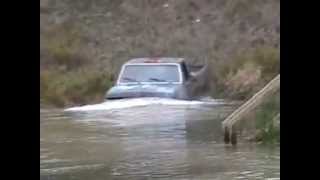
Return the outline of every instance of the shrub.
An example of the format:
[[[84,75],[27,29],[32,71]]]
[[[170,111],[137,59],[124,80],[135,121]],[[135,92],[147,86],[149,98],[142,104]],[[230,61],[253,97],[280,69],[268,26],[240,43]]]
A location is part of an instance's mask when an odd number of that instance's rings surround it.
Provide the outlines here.
[[[218,67],[215,67],[216,71],[217,71],[215,75],[217,80],[217,85],[220,89],[217,89],[218,95],[229,98],[242,99],[246,99],[250,97],[258,91],[280,72],[280,55],[279,50],[274,48],[268,47],[261,47],[237,54],[231,61],[220,64]]]
[[[275,116],[280,112],[280,93],[278,93],[275,95],[266,102],[257,110],[256,115],[256,127],[259,132],[260,139],[261,139],[263,143],[271,143],[280,142],[280,127],[277,127],[276,122],[273,121]]]
[[[87,50],[83,41],[82,33],[73,25],[67,25],[63,24],[56,27],[46,34],[45,51],[47,52],[47,56],[49,56],[52,58],[42,59],[42,61],[47,61],[41,64],[61,66],[63,66],[67,69],[75,69],[80,67],[85,64],[89,61],[88,50]]]
[[[68,72],[60,70],[52,70],[42,71],[40,77],[40,97],[43,101],[45,103],[60,107],[65,106],[77,104],[82,104],[102,100],[105,92],[111,85],[112,82],[110,74],[105,72],[99,72],[91,69],[87,70],[83,69],[80,69],[76,71],[72,71]]]

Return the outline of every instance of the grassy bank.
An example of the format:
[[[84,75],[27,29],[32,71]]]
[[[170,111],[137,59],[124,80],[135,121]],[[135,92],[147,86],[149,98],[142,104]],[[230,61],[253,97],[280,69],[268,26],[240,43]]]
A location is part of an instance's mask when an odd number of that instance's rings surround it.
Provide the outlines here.
[[[110,84],[109,76],[115,76],[122,63],[133,57],[157,56],[184,57],[203,62],[204,58],[209,60],[211,72],[209,76],[212,96],[218,98],[238,99],[243,100],[249,97],[263,86],[278,71],[280,40],[280,4],[278,0],[263,1],[253,1],[243,0],[239,1],[225,0],[209,1],[205,0],[189,1],[115,1],[111,0],[75,1],[62,0],[53,2],[49,1],[40,2],[40,46],[41,98],[44,102],[56,106],[63,106],[71,104],[92,103],[101,97]],[[84,75],[79,71],[85,71]],[[59,83],[64,85],[58,87]]]
[[[276,144],[280,143],[280,89],[279,91],[267,98],[267,100],[248,114],[244,118],[237,126],[240,133],[241,138],[248,140],[252,142],[258,142],[264,144]]]
[[[40,78],[40,97],[43,104],[49,105],[57,107],[61,107],[73,105],[78,105],[96,102],[103,100],[105,91],[111,86],[112,80],[112,76],[105,72],[101,72],[94,69],[79,69],[71,71],[61,70],[51,70],[47,70],[41,71]]]
[[[212,70],[213,68],[213,75],[215,79],[216,89],[215,94],[212,95],[215,97],[227,98],[230,99],[245,100],[253,96],[257,92],[261,89],[280,72],[280,50],[269,46],[263,46],[255,48],[240,52],[236,55],[230,59],[219,64],[214,64]]]
[[[277,116],[280,112],[280,92],[279,92],[273,96],[258,109],[255,115],[256,117],[256,125],[257,133],[255,139],[256,141],[260,141],[264,143],[265,144],[270,144],[279,143],[280,141],[280,116],[278,119]]]
[[[271,80],[280,73],[280,50],[272,47],[263,46],[253,49],[244,51],[238,54],[228,61],[227,61],[215,66],[214,74],[216,79],[216,92],[212,97],[241,100],[245,101],[252,97],[256,93],[260,90]],[[248,135],[249,139],[267,144],[272,144],[280,142],[280,120],[273,120],[280,112],[280,92],[275,93],[277,94],[272,95],[262,104],[252,111],[240,125],[243,130],[249,130]]]
[[[113,82],[117,71],[105,65],[96,64],[87,57],[78,52],[64,46],[66,42],[47,52],[51,58],[51,61],[47,61],[42,67],[40,71],[40,96],[44,103],[47,104],[60,107],[70,105],[90,103],[103,100],[103,95]],[[220,63],[212,59],[209,60],[210,64],[210,79],[212,80],[207,83],[212,87],[212,97],[217,98],[233,99],[238,100],[245,100],[249,98],[258,91],[275,76],[279,73],[280,65],[279,50],[271,47],[261,47],[249,50],[240,53],[227,61]]]

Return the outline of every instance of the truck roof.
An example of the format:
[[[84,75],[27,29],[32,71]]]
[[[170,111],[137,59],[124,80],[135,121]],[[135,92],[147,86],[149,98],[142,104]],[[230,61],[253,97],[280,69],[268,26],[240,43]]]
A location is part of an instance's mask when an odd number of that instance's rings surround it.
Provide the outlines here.
[[[186,59],[182,58],[178,58],[164,57],[147,57],[145,58],[135,58],[130,60],[125,64],[129,64],[146,63],[181,63]]]

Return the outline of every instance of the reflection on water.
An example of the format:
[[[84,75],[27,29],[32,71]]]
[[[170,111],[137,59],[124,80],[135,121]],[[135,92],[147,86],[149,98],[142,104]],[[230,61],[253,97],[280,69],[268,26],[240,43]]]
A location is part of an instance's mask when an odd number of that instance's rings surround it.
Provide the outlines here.
[[[170,102],[171,103],[155,103],[142,106],[132,106],[128,108],[119,108],[96,111],[66,112],[62,111],[40,110],[41,121],[40,156],[40,167],[41,179],[57,179],[61,180],[72,179],[121,179],[182,179],[253,179],[280,178],[280,156],[279,147],[269,148],[240,142],[236,148],[224,145],[222,136],[221,121],[226,114],[230,113],[234,107],[226,104],[212,103],[179,104]]]

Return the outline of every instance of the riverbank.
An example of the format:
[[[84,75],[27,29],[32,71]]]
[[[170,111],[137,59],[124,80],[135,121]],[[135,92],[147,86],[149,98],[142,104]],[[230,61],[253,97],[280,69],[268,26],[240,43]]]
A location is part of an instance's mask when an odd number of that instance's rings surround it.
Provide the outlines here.
[[[65,60],[57,64],[52,64],[47,67],[40,70],[40,97],[44,104],[60,107],[64,107],[70,105],[79,105],[98,102],[104,99],[104,95],[114,82],[118,71],[109,69],[111,67],[101,67],[89,62],[84,65],[80,64],[69,67],[70,61],[77,61],[74,59]],[[232,61],[223,63],[218,63],[213,59],[209,60],[209,71],[210,81],[207,82],[211,88],[211,96],[215,98],[222,99],[245,100],[249,98],[258,91],[276,75],[280,72],[279,50],[269,47],[262,47],[250,50],[241,53],[234,57]]]
[[[257,133],[255,139],[257,141],[259,141],[265,144],[269,144],[280,143],[280,92],[278,92],[266,102],[255,112]]]
[[[104,100],[104,95],[114,82],[122,64],[131,58],[159,56],[182,57],[189,58],[191,63],[198,63],[207,58],[209,64],[208,83],[212,97],[219,99],[247,100],[280,72],[280,1],[272,0],[264,2],[256,1],[235,1],[231,0],[215,1],[199,0],[195,1],[145,2],[135,3],[131,1],[68,1],[64,0],[52,2],[49,0],[40,2],[40,98],[43,105],[53,107],[64,107],[97,103]],[[272,113],[267,109],[257,117],[258,124],[263,124],[257,129],[263,129],[270,126],[264,121],[272,121],[265,114]],[[269,134],[263,131],[263,137],[268,138]]]
[[[268,145],[275,144],[280,144],[280,91],[272,95],[264,102],[254,110],[247,115],[240,123],[237,127],[240,132],[241,138],[247,141],[252,142],[256,142],[260,144]]]
[[[69,71],[62,69],[50,69],[40,72],[40,97],[43,105],[57,107],[63,107],[75,105],[81,105],[91,103],[99,102],[103,100],[106,89],[110,87],[113,80],[111,75],[109,73],[90,68],[83,68],[75,70]]]
[[[240,55],[236,56],[232,62],[224,64],[218,64],[213,61],[210,62],[209,73],[214,82],[208,82],[216,85],[212,95],[215,99],[231,99],[245,101],[262,88],[270,80],[279,73],[280,69],[279,50],[268,47],[265,47],[252,50]],[[105,92],[114,82],[116,75],[110,72],[101,70],[93,65],[88,65],[70,68],[66,65],[59,64],[47,69],[40,71],[40,90],[41,104],[51,107],[66,107],[71,106],[97,103],[103,101]],[[253,113],[253,120],[256,125],[254,135],[250,140],[259,142],[268,143],[280,142],[280,128],[275,127],[278,122],[273,120],[280,111],[280,93],[271,98],[255,111]]]

